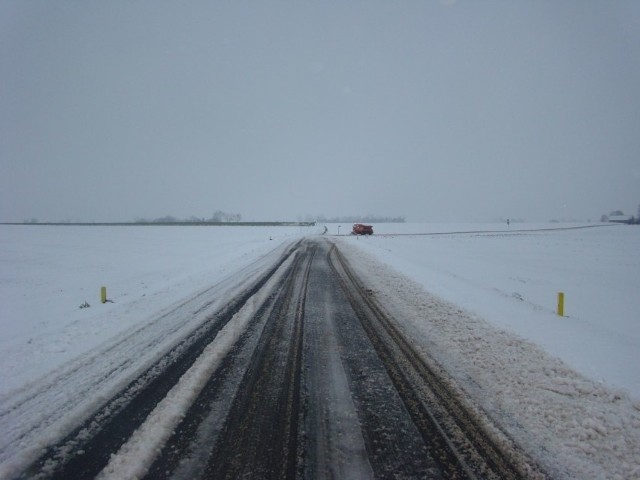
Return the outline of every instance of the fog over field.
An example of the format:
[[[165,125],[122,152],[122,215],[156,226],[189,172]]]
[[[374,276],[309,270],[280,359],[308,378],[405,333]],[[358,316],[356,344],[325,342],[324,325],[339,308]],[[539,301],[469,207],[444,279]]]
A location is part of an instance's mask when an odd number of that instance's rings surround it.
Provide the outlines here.
[[[186,4],[165,1],[109,2],[26,2],[6,0],[0,8],[0,222],[45,221],[125,221],[166,216],[210,218],[216,210],[241,214],[245,220],[295,220],[313,216],[367,215],[404,216],[410,221],[489,221],[507,217],[531,221],[592,220],[616,210],[636,215],[640,190],[640,3],[630,0],[611,2],[384,1],[350,2],[197,2]]]

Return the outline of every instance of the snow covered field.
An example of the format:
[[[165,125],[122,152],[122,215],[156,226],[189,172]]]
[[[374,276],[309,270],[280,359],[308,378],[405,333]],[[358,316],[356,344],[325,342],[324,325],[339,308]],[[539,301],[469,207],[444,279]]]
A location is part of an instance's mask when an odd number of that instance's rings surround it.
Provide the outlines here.
[[[42,376],[65,362],[91,350],[117,334],[150,321],[162,311],[203,289],[220,282],[274,249],[284,240],[293,239],[319,230],[299,227],[168,227],[19,226],[0,226],[0,396]],[[109,302],[100,304],[100,290],[105,285]],[[86,302],[90,307],[80,308]]]
[[[450,372],[511,435],[554,468],[558,478],[640,478],[640,328],[638,323],[640,274],[640,228],[628,226],[594,226],[587,228],[555,224],[467,225],[376,224],[374,237],[348,237],[349,225],[342,225],[340,238],[335,237],[360,272],[368,274],[381,298],[407,306],[414,316],[408,330],[440,359],[448,360]],[[281,227],[152,227],[0,226],[0,404],[32,385],[44,383],[49,373],[82,355],[94,362],[91,352],[100,352],[100,347],[153,321],[200,292],[253,273],[252,266],[289,241],[323,232],[322,225],[315,228]],[[557,291],[566,292],[565,318],[555,315]],[[414,312],[423,308],[436,318],[430,324]],[[100,286],[107,286],[110,303],[100,304]],[[213,288],[223,302],[234,292]],[[337,225],[329,225],[329,234],[337,234]],[[586,376],[576,376],[566,365]],[[73,388],[61,395],[74,395]]]
[[[346,237],[351,225],[341,225],[342,239],[353,243],[424,286],[426,290],[538,344],[587,376],[629,392],[640,400],[640,273],[640,229],[632,226],[610,226],[563,230],[543,230],[577,225],[541,224],[512,224],[510,228],[501,224],[380,224],[372,237]],[[321,232],[323,228],[281,227],[152,227],[0,226],[0,395],[46,373],[50,369],[70,359],[191,294],[221,280],[274,248],[281,240]],[[557,292],[565,292],[565,318],[555,315]],[[110,302],[104,305],[99,302],[100,286],[106,286]],[[495,233],[466,233],[439,235],[409,235],[415,233],[471,232],[491,231]],[[330,234],[337,234],[337,225],[328,225]],[[89,308],[79,308],[87,301]]]
[[[374,237],[339,237],[340,246],[366,287],[400,324],[421,354],[436,361],[454,380],[464,395],[482,408],[504,432],[532,454],[552,478],[589,479],[640,479],[640,404],[638,393],[640,354],[637,290],[640,283],[637,247],[640,243],[640,228],[626,226],[600,227],[559,230],[533,230],[563,227],[558,225],[526,225],[506,231],[506,225],[397,225],[378,225]],[[554,313],[557,290],[567,293],[564,319]],[[383,235],[403,229],[407,232],[431,232],[437,235]]]
[[[374,237],[342,237],[421,284],[427,291],[478,315],[495,326],[508,330],[539,345],[585,375],[613,387],[627,390],[636,400],[640,399],[640,259],[640,228],[626,225],[580,227],[585,225],[551,224],[511,224],[510,228],[502,224],[426,224],[384,224],[376,227]],[[565,318],[556,315],[558,292],[565,292]],[[482,232],[487,230],[493,233],[466,233],[439,235],[384,235],[394,233]],[[337,225],[329,225],[330,233],[337,234]]]

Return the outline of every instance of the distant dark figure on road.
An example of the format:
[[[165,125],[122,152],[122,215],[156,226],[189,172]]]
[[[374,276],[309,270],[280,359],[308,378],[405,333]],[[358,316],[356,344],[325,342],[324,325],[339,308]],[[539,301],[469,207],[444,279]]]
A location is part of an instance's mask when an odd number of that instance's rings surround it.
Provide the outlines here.
[[[507,224],[508,228],[510,224],[510,220],[508,219],[507,219]]]

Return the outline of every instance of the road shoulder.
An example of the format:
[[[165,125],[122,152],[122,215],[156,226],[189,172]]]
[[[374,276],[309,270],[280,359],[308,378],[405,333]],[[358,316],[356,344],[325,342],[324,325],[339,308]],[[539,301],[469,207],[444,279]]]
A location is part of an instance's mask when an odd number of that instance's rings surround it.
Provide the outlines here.
[[[367,288],[398,322],[401,330],[421,354],[437,362],[469,397],[504,431],[555,478],[637,478],[640,474],[640,411],[624,393],[613,391],[575,372],[558,359],[552,357],[536,345],[491,325],[483,319],[429,293],[420,285],[350,244],[337,240],[337,244]]]

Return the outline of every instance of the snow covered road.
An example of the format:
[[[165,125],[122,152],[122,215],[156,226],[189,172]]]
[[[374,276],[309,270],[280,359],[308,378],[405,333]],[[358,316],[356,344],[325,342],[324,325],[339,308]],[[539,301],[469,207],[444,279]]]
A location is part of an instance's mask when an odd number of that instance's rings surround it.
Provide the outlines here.
[[[629,394],[577,371],[554,351],[549,353],[535,335],[521,336],[511,328],[529,320],[526,309],[507,308],[488,292],[482,297],[478,291],[486,292],[501,281],[501,261],[513,266],[506,271],[522,270],[522,263],[511,252],[524,250],[535,259],[538,253],[527,236],[510,236],[506,232],[500,239],[494,250],[487,248],[488,237],[460,235],[434,243],[429,241],[415,249],[416,239],[405,240],[373,238],[367,240],[343,237],[336,241],[364,284],[386,308],[421,355],[430,358],[451,376],[455,384],[540,464],[555,479],[640,479],[640,402]],[[618,276],[609,270],[598,271],[596,278],[630,291],[637,287],[637,260],[627,254],[624,245],[627,238],[630,252],[637,246],[638,230],[620,228],[596,229],[590,228],[568,238],[566,249],[557,248],[558,241],[567,237],[554,233],[533,239],[542,246],[540,256],[556,258],[569,248],[579,251],[575,260],[569,257],[560,274],[575,261],[578,267],[584,264],[584,252],[580,249],[605,235],[608,241],[587,251],[597,258],[616,244],[615,254],[627,260],[619,268],[633,269],[633,275]],[[601,368],[600,355],[584,338],[577,326],[569,331],[576,337],[566,336],[565,327],[550,310],[547,320],[538,314],[528,328],[542,330],[562,341],[571,352],[577,352]],[[619,317],[630,325],[626,337],[632,345],[637,337],[637,313],[628,316],[621,312]],[[628,373],[637,371],[637,362],[619,365],[621,377],[637,381]],[[619,308],[633,309],[635,298],[627,296]],[[575,269],[587,285],[594,275],[586,275],[582,268]],[[467,286],[468,278],[472,277],[479,290]],[[606,317],[603,325],[616,322]],[[597,305],[599,296],[594,295],[592,303]],[[413,260],[402,264],[403,256]],[[482,311],[478,305],[492,306]],[[441,274],[441,268],[448,269],[446,275]],[[612,269],[619,264],[611,260]],[[593,262],[584,266],[593,269]]]
[[[489,444],[473,446],[477,456],[502,463],[490,450],[511,451],[505,458],[521,471],[538,466],[552,478],[640,478],[640,404],[625,393],[575,371],[535,342],[535,337],[520,337],[499,325],[512,317],[522,322],[527,311],[512,309],[511,316],[496,308],[479,315],[464,309],[479,292],[455,286],[454,279],[480,285],[486,303],[503,305],[490,294],[502,271],[489,264],[501,258],[522,271],[522,255],[504,255],[504,251],[527,251],[526,259],[538,258],[536,247],[555,258],[579,246],[577,261],[583,261],[585,249],[595,257],[617,245],[598,278],[624,288],[620,280],[637,278],[628,254],[635,230],[589,228],[571,234],[439,236],[437,241],[408,237],[332,238],[337,250],[312,231],[258,229],[29,227],[3,227],[0,239],[2,329],[0,371],[0,478],[93,478],[167,477],[232,476],[238,473],[237,455],[250,472],[278,471],[297,476],[369,478],[377,474],[421,472],[442,476],[433,445],[423,442],[431,413],[455,450],[468,450],[461,442],[475,431],[461,428],[455,414],[442,423],[438,398],[455,407],[458,401]],[[121,289],[111,304],[80,310],[88,277],[110,277]],[[536,323],[565,328],[551,313],[536,307]],[[464,474],[477,466],[473,456],[454,461]],[[584,311],[570,322],[598,319]],[[429,277],[428,284],[410,279],[417,272]],[[518,290],[523,296],[536,302],[535,291]],[[449,301],[432,293],[446,287]],[[422,383],[444,385],[434,392]],[[533,268],[528,284],[538,284]],[[479,270],[485,280],[468,276]],[[432,370],[438,379],[424,382]],[[612,268],[631,272],[619,277]],[[413,459],[410,452],[430,452]],[[633,328],[626,337],[633,344]],[[438,275],[443,269],[456,275]]]
[[[236,293],[231,302],[217,302],[214,290],[199,295],[164,317],[57,375],[49,384],[4,401],[0,408],[7,431],[0,449],[4,477],[31,478],[178,478],[365,478],[399,475],[411,478],[534,478],[539,470],[505,434],[491,424],[489,418],[462,397],[437,370],[425,364],[371,296],[362,289],[346,261],[329,241],[318,238],[285,244],[268,269],[264,260],[253,266],[230,290]],[[75,415],[63,415],[66,425],[56,424],[60,410],[76,410]],[[144,358],[147,351],[156,353],[156,358]],[[76,389],[86,384],[84,393]]]
[[[130,434],[137,425],[129,420],[134,417],[143,418],[168,393],[170,388],[187,370],[194,360],[236,312],[274,273],[287,254],[288,242],[225,280],[189,298],[152,321],[115,337],[96,350],[78,357],[47,377],[0,399],[0,421],[3,427],[0,442],[0,478],[10,478],[38,457],[42,457],[35,470],[52,473],[57,465],[85,457],[87,438],[96,438],[92,446],[99,455],[108,459],[112,445],[122,441],[122,435]],[[97,469],[95,457],[87,468]],[[76,468],[73,461],[70,468]]]

